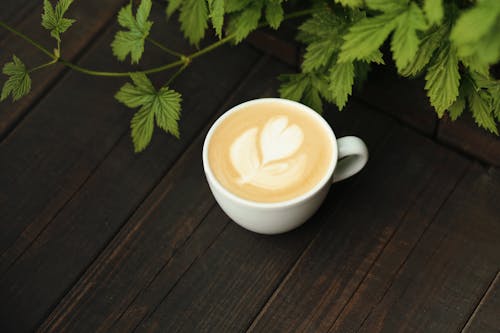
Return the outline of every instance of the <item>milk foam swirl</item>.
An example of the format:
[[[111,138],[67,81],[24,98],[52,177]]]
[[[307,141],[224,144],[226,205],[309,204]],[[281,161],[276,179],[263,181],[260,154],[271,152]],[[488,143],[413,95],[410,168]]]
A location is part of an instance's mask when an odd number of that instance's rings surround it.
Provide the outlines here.
[[[306,167],[307,157],[305,153],[295,154],[304,142],[304,134],[301,128],[295,124],[288,126],[289,120],[287,116],[275,116],[268,120],[260,132],[258,127],[253,127],[245,131],[235,139],[230,148],[230,157],[232,165],[237,171],[240,177],[236,181],[240,184],[250,184],[265,189],[274,190],[288,187],[294,184],[300,177]]]

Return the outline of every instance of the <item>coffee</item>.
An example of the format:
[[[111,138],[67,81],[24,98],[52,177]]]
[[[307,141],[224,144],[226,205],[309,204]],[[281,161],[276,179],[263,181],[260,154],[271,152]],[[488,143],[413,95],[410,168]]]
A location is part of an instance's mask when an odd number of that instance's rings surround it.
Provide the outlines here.
[[[213,174],[223,187],[239,197],[258,202],[280,202],[295,198],[313,189],[327,174],[332,162],[334,147],[332,139],[324,125],[312,115],[292,104],[279,103],[274,101],[266,101],[258,103],[250,104],[230,114],[216,127],[208,145],[208,161]]]

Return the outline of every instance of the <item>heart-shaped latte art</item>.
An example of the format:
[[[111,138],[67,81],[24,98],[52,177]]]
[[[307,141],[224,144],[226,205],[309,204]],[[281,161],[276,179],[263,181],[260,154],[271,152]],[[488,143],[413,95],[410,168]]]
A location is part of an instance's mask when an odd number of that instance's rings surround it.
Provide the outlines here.
[[[278,116],[270,119],[266,124],[261,132],[260,139],[260,145],[262,156],[262,164],[266,164],[273,161],[289,157],[299,149],[303,141],[304,136],[300,127],[294,124],[287,127],[288,123],[288,118],[285,116]]]
[[[293,158],[291,157],[301,146],[304,138],[304,134],[299,126],[295,125],[288,126],[288,119],[285,115],[271,118],[260,132],[260,146],[257,143],[259,129],[256,127],[251,128],[242,133],[233,143],[230,148],[230,158],[233,165],[241,177],[236,181],[240,184],[244,184],[249,183],[255,186],[270,189],[276,189],[285,187],[296,181],[301,172],[305,168],[306,158],[305,154],[301,154]],[[262,160],[259,158],[258,145],[260,149]]]

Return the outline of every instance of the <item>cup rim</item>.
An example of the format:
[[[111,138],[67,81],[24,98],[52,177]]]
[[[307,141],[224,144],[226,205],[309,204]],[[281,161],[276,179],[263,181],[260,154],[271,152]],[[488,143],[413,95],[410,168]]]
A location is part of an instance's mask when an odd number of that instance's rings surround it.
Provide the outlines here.
[[[312,197],[328,182],[332,182],[332,176],[336,166],[338,157],[338,149],[337,140],[332,128],[324,118],[318,113],[309,107],[301,103],[292,100],[281,98],[259,98],[244,102],[234,106],[217,118],[210,128],[206,136],[204,141],[202,154],[204,171],[212,186],[216,187],[217,189],[232,200],[248,206],[262,208],[281,208],[291,206],[304,201]],[[298,108],[308,113],[321,124],[332,140],[332,159],[328,168],[328,171],[315,186],[306,192],[296,197],[284,201],[272,202],[259,202],[243,198],[231,192],[222,185],[215,176],[211,169],[208,157],[208,146],[213,135],[218,126],[229,116],[250,105],[263,103],[274,102],[287,104]]]

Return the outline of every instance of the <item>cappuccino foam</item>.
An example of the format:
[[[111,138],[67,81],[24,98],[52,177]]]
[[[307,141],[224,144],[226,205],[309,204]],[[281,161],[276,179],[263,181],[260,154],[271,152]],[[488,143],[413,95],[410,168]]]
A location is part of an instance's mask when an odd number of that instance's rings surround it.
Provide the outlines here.
[[[210,167],[218,181],[228,190],[239,197],[258,202],[276,202],[285,201],[299,196],[309,191],[324,178],[331,163],[334,148],[330,136],[319,121],[304,111],[295,106],[277,102],[263,102],[249,105],[231,114],[215,129],[208,146],[208,158]]]

